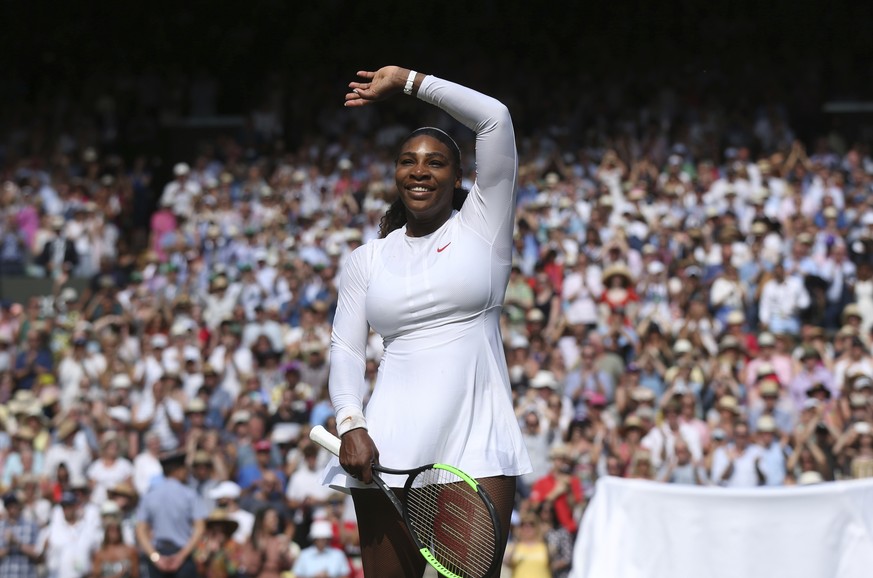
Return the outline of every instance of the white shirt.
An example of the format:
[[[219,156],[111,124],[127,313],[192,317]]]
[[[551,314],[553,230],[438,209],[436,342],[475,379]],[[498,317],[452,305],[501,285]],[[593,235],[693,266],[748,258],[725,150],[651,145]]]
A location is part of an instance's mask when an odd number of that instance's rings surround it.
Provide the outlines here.
[[[755,465],[756,461],[763,456],[763,450],[759,445],[748,445],[745,451],[736,458],[733,463],[734,467],[732,474],[726,481],[720,481],[730,465],[730,460],[727,449],[723,446],[716,449],[713,458],[711,479],[715,483],[730,487],[758,487],[759,479]]]
[[[165,397],[157,407],[152,395],[142,400],[135,410],[134,421],[138,422],[151,421],[150,431],[155,432],[160,440],[161,447],[164,451],[175,450],[179,444],[179,438],[172,428],[172,423],[177,423],[184,420],[184,411],[181,405],[171,397]]]
[[[132,477],[134,470],[132,463],[127,459],[118,457],[112,465],[108,465],[101,459],[95,460],[89,467],[87,471],[87,478],[91,481],[95,483],[91,493],[91,500],[96,504],[101,504],[106,500],[107,494],[107,490]]]
[[[134,458],[133,465],[133,484],[136,489],[139,496],[145,495],[149,489],[153,481],[163,475],[163,470],[158,459],[149,452],[142,452]]]
[[[809,306],[810,298],[801,280],[794,276],[786,276],[783,282],[779,283],[775,278],[768,281],[764,284],[761,295],[759,309],[759,318],[761,322],[769,325],[775,319],[792,319],[799,315],[800,311]]]
[[[680,435],[687,445],[693,460],[699,460],[702,456],[702,445],[698,431],[691,424],[680,423],[678,433],[674,431],[665,423],[657,427],[652,428],[641,440],[641,446],[650,451],[652,464],[655,468],[659,468],[665,461],[669,462],[675,455],[675,444]]]

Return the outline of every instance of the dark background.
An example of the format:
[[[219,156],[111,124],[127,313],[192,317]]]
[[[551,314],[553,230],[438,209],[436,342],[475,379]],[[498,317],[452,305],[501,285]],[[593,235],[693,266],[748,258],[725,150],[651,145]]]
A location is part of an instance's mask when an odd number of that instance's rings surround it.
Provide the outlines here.
[[[121,2],[3,2],[0,9],[3,88],[0,103],[17,115],[46,115],[45,102],[58,93],[88,103],[94,86],[122,71],[133,75],[154,72],[183,79],[203,72],[220,82],[219,114],[241,114],[256,106],[271,83],[282,83],[289,101],[286,137],[292,141],[318,129],[314,121],[320,109],[340,105],[345,85],[357,69],[392,63],[415,68],[475,86],[511,103],[519,131],[535,131],[577,106],[589,117],[595,113],[613,114],[648,103],[662,87],[674,88],[689,105],[715,100],[741,115],[772,102],[786,107],[801,137],[812,138],[835,123],[820,111],[826,101],[868,99],[871,93],[873,8],[869,2],[704,1],[538,2],[513,0],[473,2],[248,0],[243,2]],[[856,123],[837,120],[847,132],[858,129]]]

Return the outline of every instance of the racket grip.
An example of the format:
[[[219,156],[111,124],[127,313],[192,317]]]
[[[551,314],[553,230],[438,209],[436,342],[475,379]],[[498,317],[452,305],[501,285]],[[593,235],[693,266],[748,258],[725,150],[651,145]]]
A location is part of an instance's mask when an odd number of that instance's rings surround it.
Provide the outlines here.
[[[341,445],[341,440],[329,432],[322,425],[317,425],[311,429],[309,436],[311,440],[329,451],[338,457]]]

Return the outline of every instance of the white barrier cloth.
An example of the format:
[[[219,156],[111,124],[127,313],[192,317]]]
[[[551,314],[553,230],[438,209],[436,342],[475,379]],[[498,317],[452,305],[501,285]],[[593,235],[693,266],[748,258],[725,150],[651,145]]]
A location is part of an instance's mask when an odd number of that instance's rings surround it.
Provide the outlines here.
[[[571,578],[870,578],[873,574],[873,479],[779,488],[737,489],[685,486],[608,477],[598,480],[595,494],[584,515],[575,546]]]

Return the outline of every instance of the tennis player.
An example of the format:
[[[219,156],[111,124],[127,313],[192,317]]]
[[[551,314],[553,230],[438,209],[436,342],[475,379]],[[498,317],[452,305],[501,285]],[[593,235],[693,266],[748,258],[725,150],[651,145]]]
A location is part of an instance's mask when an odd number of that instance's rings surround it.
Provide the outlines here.
[[[381,238],[355,249],[343,270],[331,346],[330,392],[342,442],[339,458],[328,466],[324,482],[351,491],[357,514],[365,576],[383,578],[421,576],[426,563],[409,538],[404,525],[386,497],[371,485],[371,462],[402,470],[436,462],[451,464],[478,479],[496,506],[502,529],[501,557],[508,534],[517,476],[531,471],[530,461],[513,410],[499,320],[510,270],[518,165],[514,131],[507,107],[493,98],[452,82],[395,66],[361,72],[344,99],[347,107],[365,106],[401,94],[438,107],[475,132],[476,180],[469,191],[463,190],[461,152],[455,141],[440,129],[428,127],[415,130],[402,143],[396,158],[395,179],[399,196],[381,220]],[[363,402],[369,392],[364,377],[366,342],[370,326],[384,338],[384,352],[375,386],[364,412]],[[388,475],[382,477],[392,488],[401,486]]]

